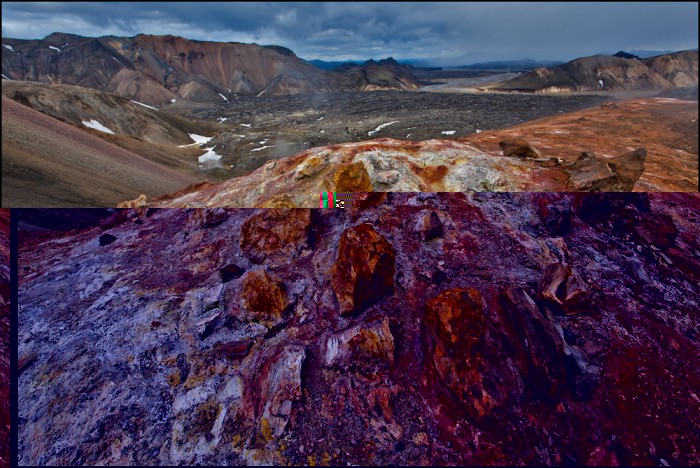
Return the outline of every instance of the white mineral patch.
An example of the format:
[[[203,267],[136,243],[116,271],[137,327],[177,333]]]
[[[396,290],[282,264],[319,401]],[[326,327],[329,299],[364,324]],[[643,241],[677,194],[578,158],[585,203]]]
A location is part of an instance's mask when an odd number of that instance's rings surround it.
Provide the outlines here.
[[[115,133],[97,121],[93,119],[88,122],[86,121],[82,121],[83,125],[87,127],[92,128],[105,133],[113,134]]]
[[[189,391],[183,395],[178,396],[173,403],[173,413],[179,413],[205,401],[213,392],[212,388],[204,387],[198,387]]]
[[[338,338],[334,336],[329,338],[327,343],[325,360],[327,365],[331,365],[334,361],[338,354]]]

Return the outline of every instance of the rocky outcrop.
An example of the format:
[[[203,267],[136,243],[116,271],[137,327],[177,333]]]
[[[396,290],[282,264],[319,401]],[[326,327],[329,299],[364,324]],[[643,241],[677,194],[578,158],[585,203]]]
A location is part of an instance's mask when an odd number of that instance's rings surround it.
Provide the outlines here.
[[[700,446],[690,436],[696,429],[698,346],[700,196],[696,193],[364,193],[346,209],[315,209],[308,215],[308,243],[277,262],[275,249],[257,251],[259,262],[253,262],[241,232],[252,224],[269,229],[294,218],[288,209],[278,218],[262,219],[278,210],[225,209],[226,217],[210,228],[200,224],[207,214],[198,210],[124,210],[111,221],[78,230],[51,232],[22,230],[19,243],[18,402],[18,456],[20,465],[87,464],[154,465],[201,464],[408,465],[641,464],[698,465]],[[118,239],[105,247],[97,240],[107,232]]]

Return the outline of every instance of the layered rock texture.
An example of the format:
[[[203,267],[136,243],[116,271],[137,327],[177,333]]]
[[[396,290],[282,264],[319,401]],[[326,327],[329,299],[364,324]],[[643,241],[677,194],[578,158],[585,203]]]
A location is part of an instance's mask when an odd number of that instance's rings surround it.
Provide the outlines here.
[[[357,195],[347,209],[122,209],[93,228],[70,232],[24,231],[19,249],[19,464],[207,464],[407,465],[492,464],[692,465],[700,463],[699,380],[700,322],[700,198],[697,194],[577,193],[374,193]]]
[[[0,467],[10,467],[10,389],[11,385],[10,378],[10,298],[11,294],[10,281],[10,209],[0,209]]]
[[[685,88],[698,86],[698,51],[682,51],[676,53],[657,56],[641,60],[633,56],[629,57],[598,55],[580,58],[555,67],[543,67],[506,81],[491,88],[497,90],[548,92],[622,90]]]
[[[3,38],[2,73],[10,79],[78,85],[97,89],[156,106],[168,105],[179,99],[194,102],[219,102],[231,100],[237,95],[280,95],[355,90],[398,89],[413,89],[417,87],[406,67],[400,67],[392,60],[371,63],[345,73],[324,71],[295,56],[293,52],[283,47],[252,44],[194,41],[175,36],[138,35],[130,38],[110,36],[93,38],[61,33],[55,33],[40,40],[26,40]]]

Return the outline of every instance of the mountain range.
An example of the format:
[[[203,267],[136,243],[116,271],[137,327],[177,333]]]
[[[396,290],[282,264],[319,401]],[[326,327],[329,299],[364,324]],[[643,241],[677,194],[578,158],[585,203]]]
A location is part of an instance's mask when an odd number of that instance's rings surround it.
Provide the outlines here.
[[[404,89],[413,87],[409,68],[392,62],[384,66],[373,61],[344,72],[322,70],[299,58],[289,49],[278,46],[263,46],[252,44],[196,41],[169,35],[165,36],[139,35],[132,37],[105,36],[94,38],[62,33],[54,33],[40,40],[2,39],[2,76],[8,79],[77,85],[97,89],[155,106],[164,106],[182,100],[196,102],[226,102],[238,95],[280,95],[373,89]]]
[[[598,55],[580,58],[558,66],[539,68],[491,87],[496,90],[529,91],[543,92],[554,91],[611,91],[635,89],[663,89],[698,86],[698,51],[681,51],[679,52],[642,59],[616,56]]]

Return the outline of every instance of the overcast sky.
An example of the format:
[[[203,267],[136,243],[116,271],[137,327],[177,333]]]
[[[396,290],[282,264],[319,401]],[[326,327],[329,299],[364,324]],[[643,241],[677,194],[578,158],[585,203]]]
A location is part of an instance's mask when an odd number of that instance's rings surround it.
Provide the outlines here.
[[[204,2],[131,3],[109,2],[79,3],[45,2],[2,2],[2,36],[11,38],[36,39],[57,31],[88,36],[114,35],[131,36],[141,33],[161,35],[171,34],[199,40],[253,42],[263,45],[278,44],[289,48],[304,59],[341,60],[364,60],[370,58],[425,59],[439,65],[460,65],[482,60],[527,58],[567,60],[596,53],[638,49],[655,50],[678,50],[696,48],[698,44],[698,2],[676,3],[538,3],[534,2],[512,3],[415,3],[365,2],[293,3],[255,2],[208,3]]]

